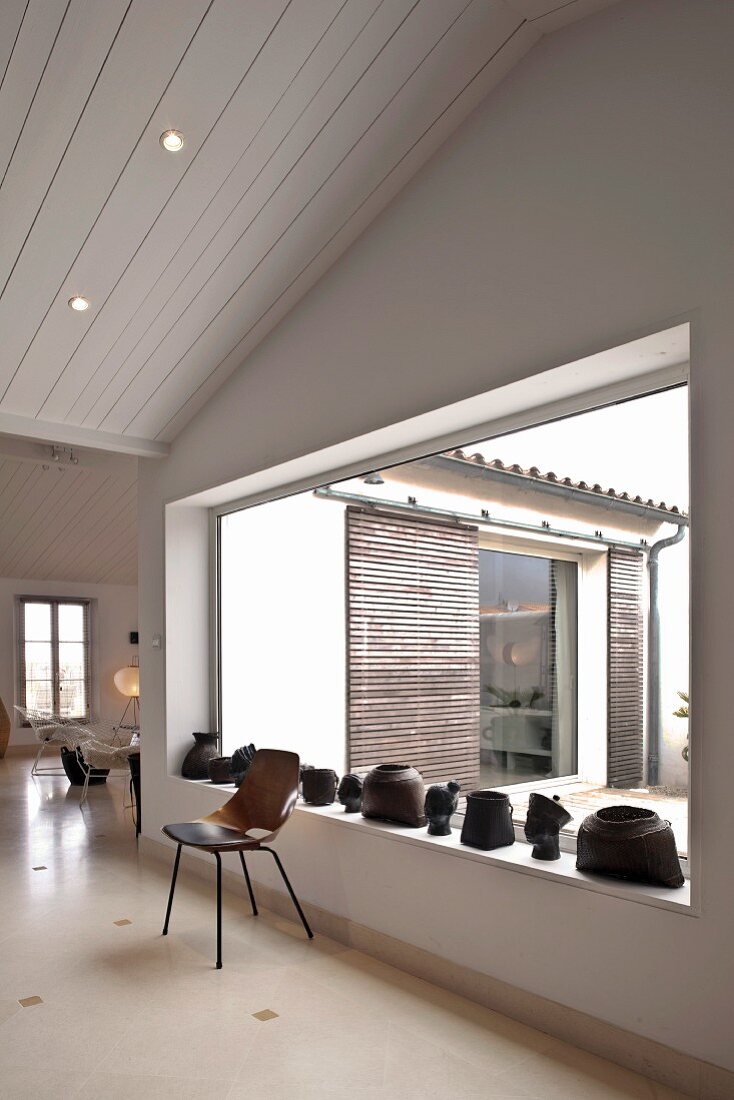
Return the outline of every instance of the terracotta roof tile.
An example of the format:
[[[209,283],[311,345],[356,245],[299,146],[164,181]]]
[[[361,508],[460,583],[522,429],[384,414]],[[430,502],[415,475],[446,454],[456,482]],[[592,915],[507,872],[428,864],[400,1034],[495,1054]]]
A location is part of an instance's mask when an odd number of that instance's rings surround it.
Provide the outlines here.
[[[444,453],[444,457],[470,462],[476,465],[509,473],[531,480],[560,485],[596,495],[633,503],[675,515],[687,515],[675,505],[667,505],[664,501],[656,502],[650,498],[646,501],[639,495],[632,496],[626,491],[618,492],[613,488],[603,488],[598,482],[591,486],[584,481],[575,482],[569,477],[560,477],[553,471],[543,472],[535,465],[526,470],[518,464],[507,465],[500,459],[488,459],[478,451],[468,456],[461,448]]]

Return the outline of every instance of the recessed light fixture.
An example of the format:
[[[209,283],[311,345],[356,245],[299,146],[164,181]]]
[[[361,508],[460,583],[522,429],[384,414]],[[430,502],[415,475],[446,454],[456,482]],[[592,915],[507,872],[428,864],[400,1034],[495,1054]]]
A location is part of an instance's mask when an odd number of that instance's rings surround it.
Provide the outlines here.
[[[159,140],[162,147],[166,150],[172,152],[180,151],[184,144],[184,137],[182,133],[176,130],[172,129],[166,131],[161,135]]]
[[[76,311],[84,311],[88,309],[90,304],[88,299],[80,295],[74,295],[69,299],[68,304],[70,308]]]

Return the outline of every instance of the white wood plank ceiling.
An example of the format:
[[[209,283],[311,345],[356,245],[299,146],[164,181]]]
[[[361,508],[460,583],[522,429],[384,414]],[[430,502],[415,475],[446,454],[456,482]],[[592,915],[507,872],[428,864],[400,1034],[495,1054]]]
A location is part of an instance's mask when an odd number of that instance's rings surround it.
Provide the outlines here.
[[[135,585],[137,577],[137,461],[135,457],[57,447],[55,461],[50,447],[0,437],[0,577]]]
[[[0,432],[146,453],[165,452],[165,445],[543,32],[596,11],[609,0],[217,0],[1,0],[0,22]],[[158,137],[171,127],[185,134],[184,148],[173,155],[162,150]],[[25,472],[8,460],[0,471],[11,494]],[[66,305],[74,293],[88,297],[91,308],[78,314]],[[50,484],[52,478],[35,470],[24,483]],[[3,573],[14,562],[1,556]]]

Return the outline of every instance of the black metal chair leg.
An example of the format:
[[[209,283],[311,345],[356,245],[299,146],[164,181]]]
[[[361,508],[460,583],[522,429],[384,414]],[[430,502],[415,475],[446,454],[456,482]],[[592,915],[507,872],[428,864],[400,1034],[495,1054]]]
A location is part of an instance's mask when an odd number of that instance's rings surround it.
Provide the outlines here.
[[[167,935],[175,888],[179,866],[182,845],[178,843],[174,864],[166,914],[162,935]]]
[[[258,911],[254,895],[248,870],[246,864],[243,852],[241,850],[239,854],[251,903],[253,916],[258,916]]]
[[[307,934],[310,940],[313,938],[313,933],[308,923],[297,898],[292,888],[282,864],[277,853],[272,849],[263,846],[258,850],[267,851],[273,856],[285,884]]]
[[[221,940],[222,936],[221,879],[222,873],[221,862],[221,858],[218,852],[214,852],[217,866],[217,954],[216,969],[222,969],[222,959]]]

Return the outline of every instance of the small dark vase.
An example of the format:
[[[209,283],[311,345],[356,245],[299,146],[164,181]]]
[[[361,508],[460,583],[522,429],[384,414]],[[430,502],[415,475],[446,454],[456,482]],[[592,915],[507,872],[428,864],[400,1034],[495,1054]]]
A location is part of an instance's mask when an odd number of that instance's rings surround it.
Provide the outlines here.
[[[445,784],[436,784],[429,787],[426,793],[424,808],[429,823],[428,828],[429,835],[446,836],[451,834],[450,822],[458,804],[458,798],[461,787],[458,781],[453,780]]]
[[[685,880],[680,867],[674,833],[669,822],[660,818],[653,810],[637,806],[619,805],[603,808],[585,818],[579,829],[577,847],[577,865],[578,870],[672,888],[682,887]]]
[[[196,732],[192,734],[196,743],[187,753],[181,766],[181,774],[183,778],[200,780],[208,778],[208,762],[218,756],[218,733],[204,732]]]
[[[561,804],[559,796],[555,795],[552,800],[538,793],[531,793],[529,800],[529,808],[524,830],[526,838],[534,845],[532,853],[533,858],[544,861],[554,861],[560,859],[559,829],[573,819],[571,815]]]
[[[331,805],[335,800],[338,778],[337,774],[332,769],[311,767],[303,769],[302,778],[302,795],[305,802],[314,805]]]
[[[363,781],[361,777],[353,773],[350,773],[343,776],[339,785],[337,794],[338,800],[344,807],[346,813],[359,813],[361,808],[363,789]]]
[[[232,782],[231,763],[231,757],[213,757],[207,763],[207,771],[209,780],[215,784],[228,783]]]
[[[489,790],[478,790],[468,794],[466,812],[461,834],[461,843],[487,851],[514,844],[515,839],[514,828],[512,818],[513,808],[506,793]]]
[[[427,822],[424,811],[425,789],[422,777],[416,769],[406,764],[381,764],[372,769],[364,779],[362,803],[362,815],[367,818],[375,818],[405,825],[416,828],[425,826]]]

